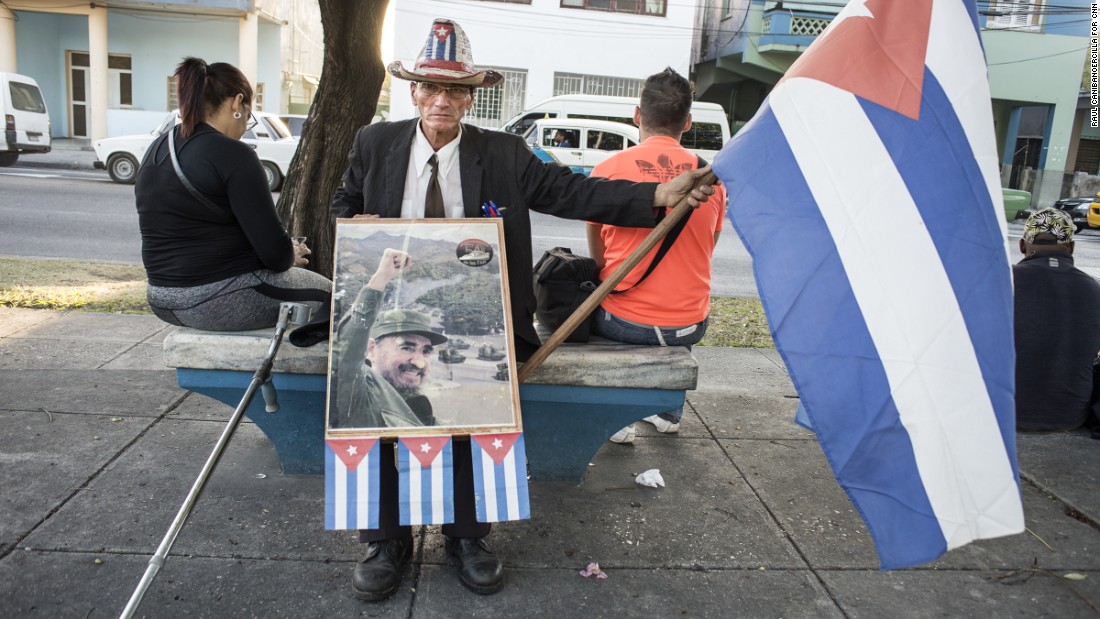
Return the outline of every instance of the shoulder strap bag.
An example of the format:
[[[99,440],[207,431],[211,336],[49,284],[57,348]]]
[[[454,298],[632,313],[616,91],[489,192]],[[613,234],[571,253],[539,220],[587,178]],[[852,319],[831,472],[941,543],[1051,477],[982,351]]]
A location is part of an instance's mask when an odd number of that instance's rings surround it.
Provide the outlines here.
[[[215,204],[200,192],[194,186],[184,174],[177,158],[174,135],[178,126],[168,130],[168,140],[171,159],[176,174],[182,184],[196,200],[206,207],[221,215],[225,215],[225,210]]]
[[[690,209],[676,224],[666,235],[662,240],[662,243],[644,274],[634,284],[627,288],[620,290],[612,290],[609,294],[621,294],[641,284],[653,271],[670,249],[672,245],[686,226],[694,210]],[[697,169],[707,166],[707,161],[702,158],[697,156]]]

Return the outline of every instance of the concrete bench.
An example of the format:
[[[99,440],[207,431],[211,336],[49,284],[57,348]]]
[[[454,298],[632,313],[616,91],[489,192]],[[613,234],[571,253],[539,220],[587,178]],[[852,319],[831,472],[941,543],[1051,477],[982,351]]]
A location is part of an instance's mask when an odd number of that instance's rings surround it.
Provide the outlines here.
[[[587,344],[562,344],[519,389],[526,447],[532,480],[581,482],[592,457],[611,435],[631,422],[684,404],[686,390],[696,388],[697,363],[688,349],[634,346],[597,339]],[[273,378],[281,408],[277,413],[267,413],[258,393],[245,413],[271,440],[286,474],[322,474],[328,343],[300,349],[284,341],[273,366]],[[272,330],[217,333],[175,327],[163,342],[166,366],[176,368],[179,386],[234,406],[238,404],[269,346]]]

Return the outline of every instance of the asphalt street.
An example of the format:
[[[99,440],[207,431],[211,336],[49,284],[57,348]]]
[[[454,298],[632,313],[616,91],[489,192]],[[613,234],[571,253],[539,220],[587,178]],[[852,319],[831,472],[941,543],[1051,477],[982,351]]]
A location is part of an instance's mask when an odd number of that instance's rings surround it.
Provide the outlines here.
[[[140,239],[133,203],[133,187],[113,183],[105,173],[97,172],[44,170],[32,172],[26,169],[7,168],[0,171],[0,254],[11,256],[61,258],[141,264]]]
[[[37,166],[29,159],[9,168],[0,168],[0,255],[9,256],[56,258],[140,264],[140,240],[133,203],[133,186],[112,183],[105,171],[93,170],[89,161],[86,169],[60,169]],[[713,258],[713,291],[717,296],[740,297],[757,297],[750,256],[727,219]],[[532,213],[534,256],[538,257],[547,249],[560,245],[587,254],[584,223]],[[1084,231],[1077,236],[1076,265],[1094,277],[1100,278],[1100,231]],[[1008,223],[1007,251],[1012,263],[1019,259],[1018,240],[1023,229],[1020,222]]]
[[[75,259],[140,264],[140,240],[133,203],[133,187],[112,182],[106,172],[89,169],[69,170],[35,167],[33,160],[27,159],[10,168],[0,168],[0,245],[0,255]],[[729,224],[720,240],[714,258],[714,292],[719,296],[753,297],[757,294],[749,256]],[[587,253],[584,223],[533,213],[533,254],[538,257],[547,249],[558,246],[570,247],[579,253]]]

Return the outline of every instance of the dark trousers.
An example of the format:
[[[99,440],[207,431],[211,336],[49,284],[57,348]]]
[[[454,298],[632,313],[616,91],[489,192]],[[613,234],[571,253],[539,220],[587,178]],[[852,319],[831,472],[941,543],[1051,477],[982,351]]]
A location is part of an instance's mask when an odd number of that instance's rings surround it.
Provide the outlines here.
[[[1088,416],[1085,426],[1091,430],[1091,438],[1100,440],[1100,357],[1099,355],[1093,364],[1093,384]]]
[[[477,522],[474,494],[473,469],[469,440],[453,440],[454,506],[455,522],[441,526],[444,536],[480,538],[490,534],[491,524]],[[365,543],[411,536],[411,527],[399,525],[399,485],[394,443],[380,444],[380,497],[379,528],[359,530],[360,542]]]

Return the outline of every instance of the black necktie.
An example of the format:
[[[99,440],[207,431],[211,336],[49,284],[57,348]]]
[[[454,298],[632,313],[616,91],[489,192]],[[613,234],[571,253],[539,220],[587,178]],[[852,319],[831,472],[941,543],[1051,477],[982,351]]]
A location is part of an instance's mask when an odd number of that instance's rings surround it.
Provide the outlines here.
[[[428,162],[431,168],[431,176],[429,180],[425,204],[425,218],[441,218],[445,217],[443,199],[438,177],[438,162],[437,157],[434,153],[430,158]]]

